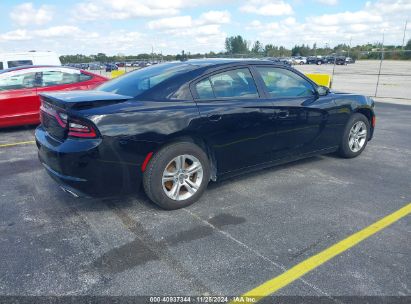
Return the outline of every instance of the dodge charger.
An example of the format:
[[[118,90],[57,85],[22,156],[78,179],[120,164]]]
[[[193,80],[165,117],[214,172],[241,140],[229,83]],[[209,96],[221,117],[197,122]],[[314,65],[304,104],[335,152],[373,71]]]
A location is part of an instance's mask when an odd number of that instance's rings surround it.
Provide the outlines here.
[[[109,81],[90,91],[76,91],[41,94],[41,124],[36,130],[35,134],[39,158],[45,169],[60,185],[62,189],[76,196],[106,196],[119,195],[138,188],[142,185],[149,199],[164,209],[176,209],[188,206],[199,199],[210,181],[217,181],[240,174],[311,156],[336,152],[344,158],[351,158],[360,155],[373,135],[375,124],[374,103],[371,98],[356,94],[334,92],[325,87],[318,85],[291,67],[265,60],[202,59],[160,64],[131,72]]]

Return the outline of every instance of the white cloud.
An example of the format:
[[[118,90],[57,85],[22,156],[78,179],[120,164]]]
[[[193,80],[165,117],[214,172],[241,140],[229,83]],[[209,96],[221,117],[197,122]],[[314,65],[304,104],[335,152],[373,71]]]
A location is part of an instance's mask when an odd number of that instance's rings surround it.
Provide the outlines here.
[[[37,37],[49,38],[53,38],[70,37],[83,34],[83,30],[82,32],[78,27],[74,26],[68,26],[62,25],[64,26],[56,26],[45,29],[33,31],[33,35]]]
[[[240,7],[240,11],[247,13],[252,13],[267,16],[278,16],[289,15],[293,14],[293,10],[290,4],[287,3],[282,0],[249,0],[246,4]]]
[[[7,51],[41,49],[53,50],[62,54],[91,53],[104,52],[108,54],[116,54],[120,52],[127,54],[137,54],[141,52],[150,52],[153,45],[155,53],[161,51],[165,54],[178,53],[183,49],[187,52],[219,51],[224,49],[224,41],[230,29],[230,35],[240,34],[247,40],[286,46],[291,47],[297,44],[316,44],[323,47],[326,43],[331,46],[341,43],[348,43],[352,37],[352,45],[379,42],[384,31],[386,44],[401,44],[405,19],[411,15],[411,0],[374,0],[365,4],[361,10],[341,11],[331,14],[313,14],[304,19],[295,15],[285,14],[280,18],[260,18],[257,12],[253,21],[244,25],[244,13],[234,12],[231,16],[228,10],[211,10],[201,9],[198,15],[191,16],[189,8],[195,5],[205,5],[210,2],[221,3],[231,0],[201,0],[197,1],[181,0],[168,1],[152,0],[85,0],[81,18],[88,20],[98,20],[94,24],[80,22],[67,18],[67,23],[41,27],[36,26],[35,22],[31,22],[29,27],[22,25],[18,27],[0,31],[0,50]],[[287,5],[287,1],[252,0],[247,2],[243,0],[240,6],[252,5],[257,10],[266,5],[283,3]],[[131,7],[137,2],[150,10],[137,12]],[[116,21],[115,25],[110,19],[139,18],[145,19],[126,22]],[[409,25],[405,39],[411,38],[411,29]],[[42,6],[30,6],[37,12]],[[163,15],[164,11],[170,11]]]
[[[119,20],[143,17],[166,17],[176,15],[178,15],[182,9],[204,5],[210,5],[214,3],[223,3],[228,0],[199,0],[195,1],[187,0],[172,0],[168,1],[160,0],[87,0],[74,6],[73,15],[79,20],[84,20],[88,21],[106,19],[115,19]]]
[[[227,11],[209,11],[202,14],[201,15],[199,19],[199,23],[202,24],[223,24],[230,23],[231,19],[231,14]]]
[[[312,45],[315,41],[320,47],[326,44],[333,45],[344,43],[348,43],[352,38],[352,45],[359,44],[381,42],[383,32],[385,32],[385,44],[401,44],[405,19],[411,15],[411,1],[399,0],[379,0],[374,2],[368,2],[363,9],[355,11],[349,11],[332,14],[325,14],[317,16],[312,15],[303,20],[298,20],[292,17],[286,18],[280,21],[263,23],[259,20],[255,20],[249,23],[246,27],[247,31],[252,31],[256,33],[255,41],[257,39],[265,43],[272,43],[276,45],[283,45],[290,47],[296,44],[308,43]]]
[[[33,25],[42,25],[47,23],[52,20],[53,16],[53,10],[50,6],[46,5],[42,5],[37,10],[32,3],[24,3],[14,7],[10,13],[10,17],[12,21],[16,24],[20,26]]]
[[[143,17],[155,17],[171,15],[176,15],[179,11],[178,1],[167,1],[163,3],[165,5],[160,5],[159,1],[154,0],[150,1],[142,0],[143,1],[133,0],[87,0],[89,1],[77,4],[74,9],[74,16],[80,20],[101,20],[102,18],[109,19],[116,19],[120,20],[125,19]]]
[[[43,29],[39,30],[33,30],[19,29],[5,33],[0,35],[0,42],[15,41],[33,40],[40,39],[56,39],[61,38],[68,39],[66,38],[75,39],[91,39],[99,36],[99,34],[95,32],[84,31],[79,28],[75,26],[67,25],[63,25],[61,26],[56,26]]]
[[[14,41],[19,41],[28,40],[31,38],[28,34],[27,30],[21,29],[17,29],[19,30],[16,30],[0,34],[0,42],[5,41],[3,42]]]
[[[366,11],[359,11],[355,12],[346,12],[334,14],[327,14],[319,16],[311,17],[307,18],[308,23],[319,24],[324,26],[333,25],[359,24],[366,23],[378,23],[382,21],[383,17],[379,14]]]
[[[173,29],[191,27],[193,22],[191,16],[175,16],[177,17],[164,18],[156,20],[151,21],[147,24],[148,28],[153,30],[166,29]]]
[[[214,25],[221,24],[230,23],[230,13],[226,11],[209,11],[200,15],[199,19],[193,20],[192,16],[178,16],[174,17],[164,18],[153,20],[147,23],[148,28],[153,30],[170,29],[176,29],[193,27],[197,27],[207,25]]]
[[[211,50],[215,49],[219,50],[223,49],[224,41],[227,35],[226,33],[221,30],[221,24],[225,24],[231,21],[230,13],[226,11],[209,11],[203,13],[196,19],[194,19],[190,16],[179,16],[154,20],[147,23],[147,27],[152,30],[155,30],[157,35],[164,35],[168,38],[167,41],[160,42],[163,46],[165,45],[170,49],[179,52],[184,45],[193,51],[197,50],[199,52],[203,49]],[[159,43],[157,40],[156,42],[157,46]]]
[[[317,0],[315,1],[321,4],[332,6],[334,6],[338,4],[338,0]]]

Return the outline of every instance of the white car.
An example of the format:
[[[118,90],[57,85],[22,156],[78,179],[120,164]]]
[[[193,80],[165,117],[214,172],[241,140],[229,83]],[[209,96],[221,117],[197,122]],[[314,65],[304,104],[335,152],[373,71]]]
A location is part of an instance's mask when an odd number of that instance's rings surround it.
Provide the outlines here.
[[[0,70],[21,66],[34,65],[44,65],[61,66],[61,62],[58,55],[53,52],[38,52],[35,51],[31,52],[7,53],[0,53]]]
[[[306,57],[298,56],[299,57],[294,57],[293,59],[293,63],[296,64],[302,65],[303,64],[307,64],[307,59]]]

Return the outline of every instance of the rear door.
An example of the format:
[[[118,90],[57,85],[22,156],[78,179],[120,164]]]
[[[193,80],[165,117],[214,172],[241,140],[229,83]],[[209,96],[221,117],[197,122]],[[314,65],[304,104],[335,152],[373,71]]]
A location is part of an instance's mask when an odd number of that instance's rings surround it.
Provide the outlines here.
[[[302,155],[315,151],[329,148],[336,145],[336,136],[333,119],[335,104],[331,95],[319,97],[313,84],[301,75],[290,69],[270,66],[255,66],[256,75],[261,78],[264,85],[266,96],[273,102],[275,115],[276,133],[274,143],[274,159],[292,158],[298,155]]]
[[[38,123],[39,121],[39,100],[37,96],[37,88],[40,84],[41,78],[41,74],[34,69],[30,69],[26,70],[19,70],[8,73],[0,74],[0,126],[7,126],[23,124]]]
[[[275,126],[271,101],[264,98],[261,91],[257,86],[249,67],[239,67],[217,72],[203,78],[192,85],[191,89],[199,109],[201,117],[201,125],[198,129],[201,136],[205,138],[215,153],[219,173],[224,173],[266,162],[270,159],[271,148],[268,143],[275,132]]]

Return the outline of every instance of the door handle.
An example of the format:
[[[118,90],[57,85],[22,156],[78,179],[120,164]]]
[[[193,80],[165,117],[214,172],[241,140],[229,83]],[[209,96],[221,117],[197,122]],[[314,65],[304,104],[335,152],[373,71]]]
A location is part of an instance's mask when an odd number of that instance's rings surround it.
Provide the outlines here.
[[[222,116],[220,115],[214,114],[216,115],[209,115],[208,118],[210,121],[216,122],[221,120],[222,118]]]

